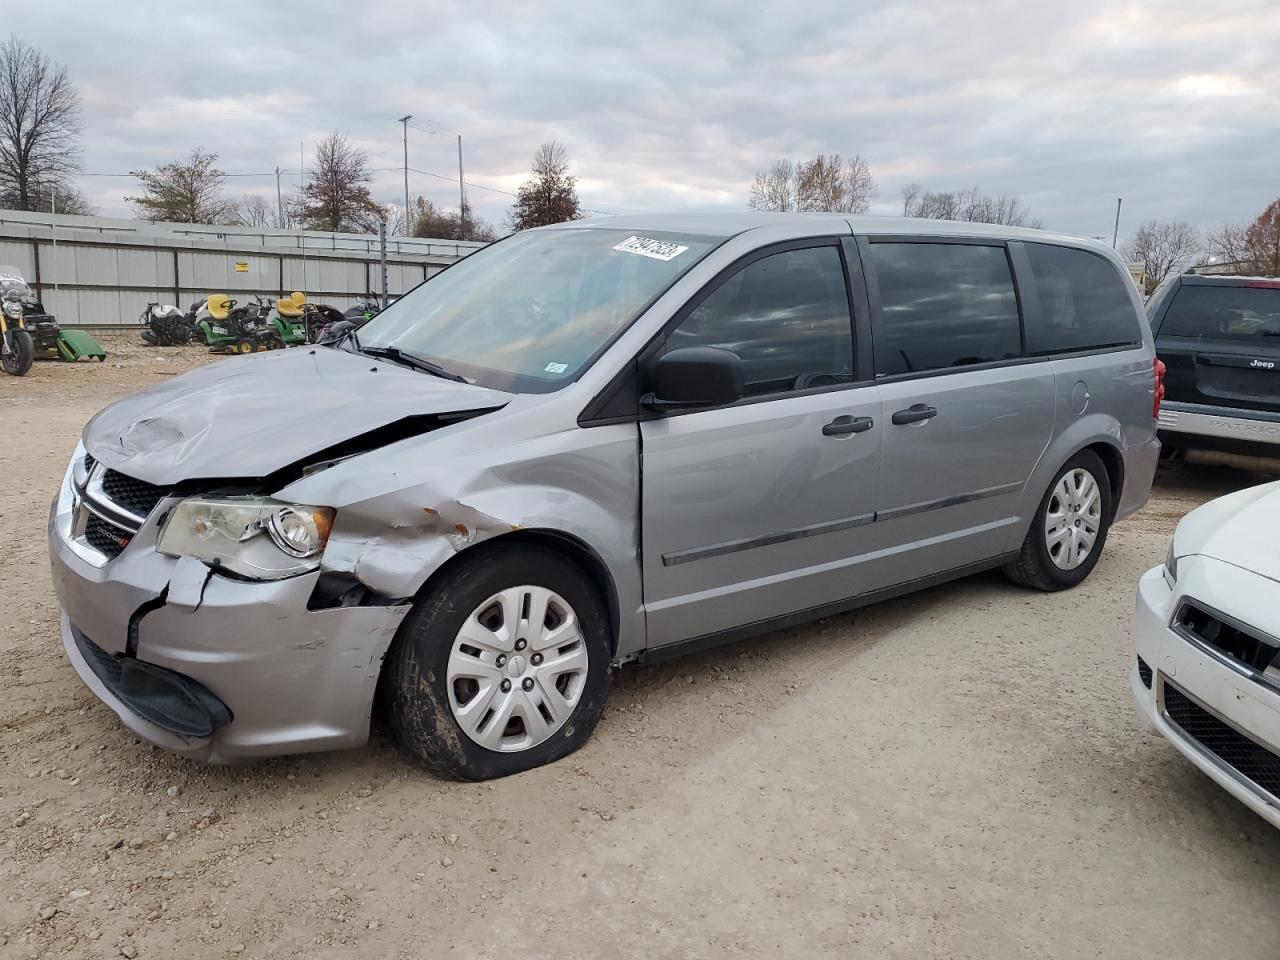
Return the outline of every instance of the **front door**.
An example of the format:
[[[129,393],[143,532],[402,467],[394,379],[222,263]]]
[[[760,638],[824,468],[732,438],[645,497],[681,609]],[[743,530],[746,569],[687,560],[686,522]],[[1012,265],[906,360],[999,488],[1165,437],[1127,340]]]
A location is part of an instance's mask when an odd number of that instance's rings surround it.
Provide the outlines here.
[[[876,541],[884,560],[877,572],[880,586],[906,582],[997,557],[1006,549],[1011,528],[1023,522],[1018,510],[1025,502],[1021,493],[1052,435],[1055,406],[1055,382],[1052,362],[1025,362],[1018,302],[1007,252],[1002,244],[905,242],[862,243],[871,296],[876,376],[880,385],[883,456],[877,503]]]
[[[758,255],[702,294],[668,337],[665,349],[702,344],[731,350],[742,359],[746,391],[743,401],[725,408],[681,413],[642,423],[642,538],[645,606],[650,647],[729,630],[858,594],[863,591],[862,544],[874,517],[882,429],[878,387],[857,382],[844,253],[835,240]]]

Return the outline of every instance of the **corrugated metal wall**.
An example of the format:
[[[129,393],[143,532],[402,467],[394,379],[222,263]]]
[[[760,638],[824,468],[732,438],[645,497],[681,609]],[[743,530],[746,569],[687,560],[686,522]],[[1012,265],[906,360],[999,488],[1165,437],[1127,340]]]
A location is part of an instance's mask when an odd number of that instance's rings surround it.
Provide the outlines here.
[[[345,308],[363,295],[382,291],[377,239],[356,235],[271,231],[220,234],[217,227],[176,229],[185,225],[155,225],[91,218],[9,213],[0,211],[0,265],[13,265],[21,271],[48,311],[69,327],[107,327],[134,324],[148,302],[175,303],[183,308],[213,292],[224,292],[239,300],[255,295],[273,298],[301,289],[311,300]],[[396,296],[483,244],[409,239],[388,241],[388,292]]]

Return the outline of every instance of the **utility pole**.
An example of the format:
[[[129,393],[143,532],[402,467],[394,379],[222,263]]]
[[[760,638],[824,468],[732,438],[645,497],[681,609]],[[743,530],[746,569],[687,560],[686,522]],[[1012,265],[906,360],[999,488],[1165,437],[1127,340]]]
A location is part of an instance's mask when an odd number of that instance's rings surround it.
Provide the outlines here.
[[[1122,198],[1118,198],[1117,201],[1115,223],[1113,235],[1113,249],[1116,248],[1118,240],[1118,231],[1119,227]]]
[[[465,236],[466,230],[465,188],[463,170],[462,136],[459,132],[457,136],[460,201],[460,210],[459,221],[460,227],[459,232]]]
[[[388,275],[386,241],[386,220],[381,220],[379,225],[380,268],[381,276],[381,305],[384,310],[388,304]]]
[[[278,164],[275,169],[277,188],[278,216],[278,228],[283,230],[285,226],[283,211],[283,207],[281,183],[281,172]]]
[[[53,263],[56,270],[57,264],[57,255],[56,222],[51,221],[51,232],[53,255]],[[56,186],[51,188],[51,214],[56,215]],[[56,292],[58,288],[56,279],[53,285]]]
[[[404,168],[404,234],[408,235],[413,232],[409,223],[410,215],[410,202],[408,178],[407,126],[413,115],[406,115],[398,119],[403,126]]]

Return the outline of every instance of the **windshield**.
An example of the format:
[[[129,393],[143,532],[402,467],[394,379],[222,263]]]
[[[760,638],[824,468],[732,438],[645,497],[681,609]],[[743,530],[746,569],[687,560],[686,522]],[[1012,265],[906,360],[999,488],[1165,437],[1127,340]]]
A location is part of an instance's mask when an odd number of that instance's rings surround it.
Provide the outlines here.
[[[20,270],[14,266],[0,265],[0,298],[11,300],[20,300],[30,296],[30,290]]]
[[[407,294],[358,330],[360,349],[392,347],[431,360],[448,370],[482,386],[525,393],[550,392],[575,379],[616,335],[626,328],[653,299],[715,246],[720,238],[648,231],[642,236],[625,229],[576,228],[523,232],[474,253]]]

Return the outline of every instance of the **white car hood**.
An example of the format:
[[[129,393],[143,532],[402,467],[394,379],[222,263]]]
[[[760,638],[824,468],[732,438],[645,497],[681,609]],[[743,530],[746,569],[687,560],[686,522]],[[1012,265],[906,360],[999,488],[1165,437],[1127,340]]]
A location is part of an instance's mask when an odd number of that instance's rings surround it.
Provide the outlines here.
[[[1245,489],[1210,502],[1187,515],[1178,527],[1175,537],[1175,551],[1177,555],[1201,554],[1244,568],[1280,582],[1280,481]]]

